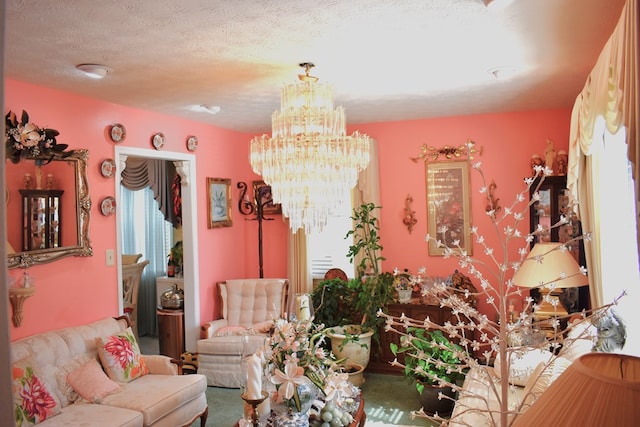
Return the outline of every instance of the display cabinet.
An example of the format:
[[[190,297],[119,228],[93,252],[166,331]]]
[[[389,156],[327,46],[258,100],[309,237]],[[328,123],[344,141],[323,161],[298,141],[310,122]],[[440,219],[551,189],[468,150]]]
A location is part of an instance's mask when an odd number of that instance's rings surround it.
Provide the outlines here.
[[[35,190],[21,189],[19,191],[22,197],[22,210],[23,214],[22,231],[22,250],[27,251],[54,248],[59,248],[61,244],[61,197],[64,190]]]
[[[530,197],[533,197],[533,193],[537,190],[541,199],[530,206],[530,231],[535,231],[540,225],[546,229],[559,222],[562,215],[568,218],[569,222],[553,228],[549,232],[538,235],[531,243],[531,247],[538,242],[569,242],[576,237],[582,235],[582,227],[578,216],[572,210],[570,193],[566,187],[567,180],[565,175],[546,176],[538,188],[540,178],[538,177],[531,186]],[[590,308],[588,285],[578,288],[565,290],[566,294],[562,301],[569,313]],[[581,239],[572,243],[568,243],[567,247],[580,266],[587,266],[584,254],[584,243]],[[539,298],[539,293],[533,289],[530,294],[535,298]],[[576,295],[568,295],[574,293]]]

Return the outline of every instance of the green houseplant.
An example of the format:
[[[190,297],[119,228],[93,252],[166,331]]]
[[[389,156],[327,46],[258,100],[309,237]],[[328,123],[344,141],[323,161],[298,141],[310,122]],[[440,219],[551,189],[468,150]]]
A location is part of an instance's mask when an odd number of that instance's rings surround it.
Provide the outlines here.
[[[452,411],[455,400],[456,393],[452,385],[462,385],[466,372],[463,362],[466,351],[459,345],[451,341],[439,330],[427,330],[423,328],[411,326],[407,328],[406,333],[401,336],[399,345],[395,343],[390,344],[391,352],[397,357],[402,354],[404,358],[404,374],[408,381],[415,384],[424,411],[428,413],[448,414]],[[439,394],[447,397],[440,400]]]
[[[379,262],[385,259],[380,255],[383,248],[380,244],[379,223],[373,212],[380,208],[371,202],[354,209],[352,218],[354,224],[353,229],[346,234],[345,238],[354,238],[347,255],[351,262],[358,262],[356,269],[356,278],[337,286],[330,282],[321,282],[314,293],[327,292],[326,287],[337,287],[333,292],[340,292],[340,298],[328,302],[325,296],[324,303],[330,305],[339,310],[331,319],[325,316],[329,328],[327,332],[332,344],[332,350],[340,358],[344,358],[366,366],[369,360],[372,340],[379,344],[379,330],[383,320],[376,315],[379,310],[384,310],[389,303],[393,301],[393,274],[380,272]],[[314,299],[314,306],[319,307],[321,312],[323,301]],[[316,312],[316,318],[319,322],[322,317],[318,318]]]

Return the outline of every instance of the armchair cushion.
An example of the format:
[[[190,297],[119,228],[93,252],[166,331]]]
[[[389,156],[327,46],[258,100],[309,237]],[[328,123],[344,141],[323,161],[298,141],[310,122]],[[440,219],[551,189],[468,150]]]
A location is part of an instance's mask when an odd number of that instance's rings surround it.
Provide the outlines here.
[[[224,326],[216,331],[214,336],[218,337],[222,336],[237,335],[245,335],[248,333],[248,329],[246,327],[240,326]]]
[[[228,325],[236,325],[250,327],[257,323],[267,320],[273,320],[281,317],[286,309],[288,282],[282,279],[237,279],[219,283],[222,308],[222,317],[227,320]]]

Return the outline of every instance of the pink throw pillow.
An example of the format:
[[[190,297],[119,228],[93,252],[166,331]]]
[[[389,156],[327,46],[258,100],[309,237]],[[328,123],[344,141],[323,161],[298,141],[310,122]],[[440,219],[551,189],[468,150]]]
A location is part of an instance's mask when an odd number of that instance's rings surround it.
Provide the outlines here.
[[[26,357],[17,361],[13,365],[12,370],[14,405],[14,413],[16,425],[25,427],[37,424],[62,412],[60,406],[54,395],[49,390],[45,381],[34,362],[30,357]]]
[[[115,382],[108,378],[102,368],[96,360],[92,360],[68,374],[66,379],[70,386],[86,401],[94,403],[100,403],[101,399],[110,394],[119,390],[120,386]]]
[[[123,331],[108,337],[96,337],[96,343],[100,360],[111,380],[121,383],[127,383],[138,377],[148,374],[148,369],[145,363],[132,330],[130,327]]]

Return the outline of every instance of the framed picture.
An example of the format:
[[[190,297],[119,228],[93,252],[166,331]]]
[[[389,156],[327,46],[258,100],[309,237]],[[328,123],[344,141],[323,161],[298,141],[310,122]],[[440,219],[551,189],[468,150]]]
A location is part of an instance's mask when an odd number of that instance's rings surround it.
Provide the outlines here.
[[[208,228],[228,227],[232,226],[231,209],[231,179],[213,178],[207,178],[208,212],[208,216],[209,220],[208,224]]]
[[[469,179],[469,163],[465,161],[452,161],[450,162],[439,162],[425,163],[426,171],[426,195],[428,215],[428,233],[433,237],[450,248],[460,248],[466,251],[468,255],[472,255],[472,245],[470,229],[471,221]],[[429,240],[429,255],[444,255],[444,247],[438,247],[437,242]]]
[[[264,181],[253,181],[254,193],[256,197],[256,202],[262,204],[263,208],[263,214],[267,215],[282,214],[281,204],[273,204],[272,197],[271,186],[267,185]]]

